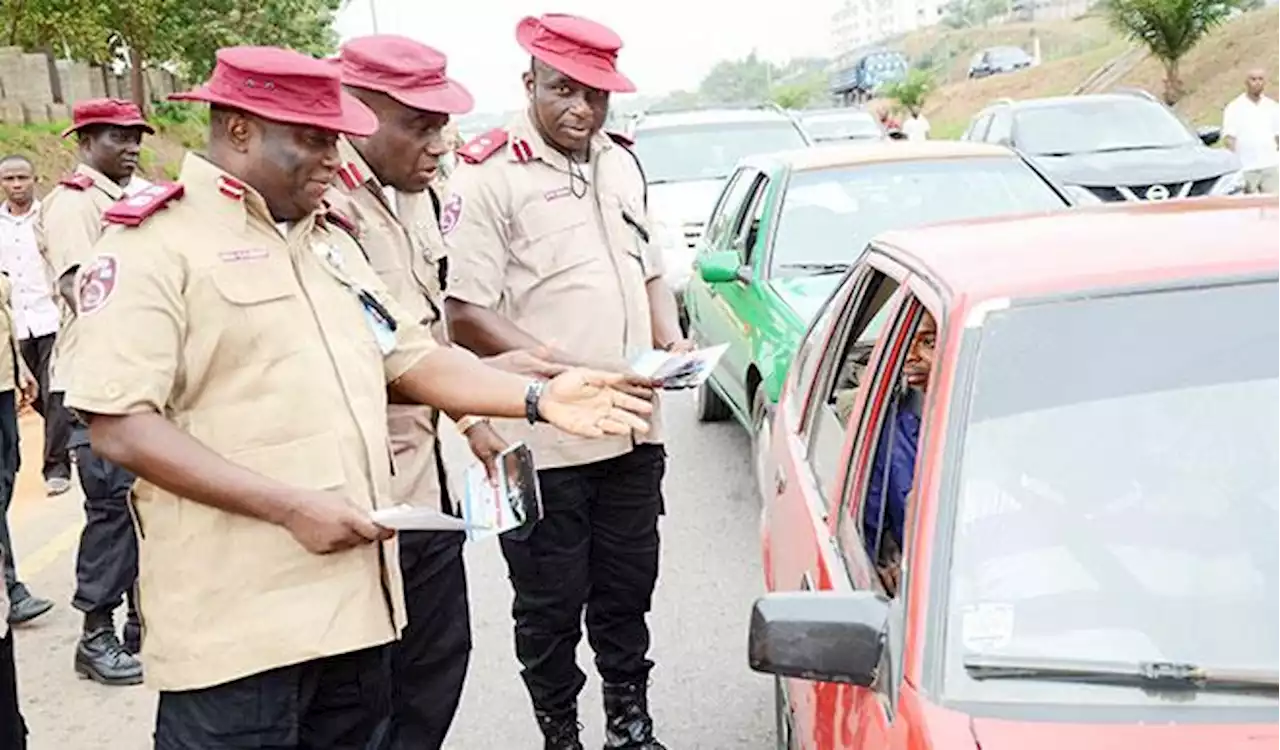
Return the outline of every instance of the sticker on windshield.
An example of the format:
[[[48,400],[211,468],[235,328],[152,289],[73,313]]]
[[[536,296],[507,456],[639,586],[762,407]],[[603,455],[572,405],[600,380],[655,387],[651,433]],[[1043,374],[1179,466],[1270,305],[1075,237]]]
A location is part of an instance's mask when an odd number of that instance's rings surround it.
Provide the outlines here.
[[[964,648],[976,652],[985,652],[1004,647],[1011,641],[1014,630],[1014,608],[1012,604],[1004,603],[982,603],[974,605],[966,605],[962,610],[961,636]]]

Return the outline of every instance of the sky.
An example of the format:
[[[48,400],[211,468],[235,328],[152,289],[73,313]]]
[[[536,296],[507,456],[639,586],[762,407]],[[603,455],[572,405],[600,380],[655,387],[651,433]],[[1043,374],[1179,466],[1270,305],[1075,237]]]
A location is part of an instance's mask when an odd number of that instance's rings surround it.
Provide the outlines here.
[[[587,16],[614,29],[624,40],[618,67],[636,83],[640,94],[658,94],[677,89],[693,89],[718,60],[745,57],[754,48],[761,57],[780,62],[796,56],[826,56],[830,54],[830,18],[840,0],[791,0],[755,1],[752,12],[745,12],[746,0],[560,0],[552,3],[528,0],[354,0],[337,18],[337,29],[342,39],[373,33],[372,2],[375,6],[378,32],[403,34],[441,50],[449,57],[449,75],[468,87],[477,100],[476,112],[492,112],[518,108],[523,101],[519,75],[527,66],[528,55],[515,42],[515,28],[521,17],[555,11]]]

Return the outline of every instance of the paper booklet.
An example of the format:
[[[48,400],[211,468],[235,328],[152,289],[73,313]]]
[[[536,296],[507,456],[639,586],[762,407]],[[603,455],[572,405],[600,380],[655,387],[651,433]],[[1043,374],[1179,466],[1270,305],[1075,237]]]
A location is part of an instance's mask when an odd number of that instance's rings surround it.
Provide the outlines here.
[[[431,509],[403,505],[374,511],[371,515],[373,521],[383,526],[400,531],[421,530],[463,530],[471,541],[487,538],[516,529],[530,527],[542,518],[542,505],[532,453],[524,442],[516,442],[497,457],[497,476],[491,479],[483,465],[477,460],[464,471],[461,503],[462,517],[451,516]]]
[[[643,376],[661,380],[661,388],[668,390],[686,389],[699,386],[708,378],[727,349],[729,344],[722,344],[684,353],[672,353],[660,350],[654,350],[641,354],[632,361],[631,366],[636,373]]]

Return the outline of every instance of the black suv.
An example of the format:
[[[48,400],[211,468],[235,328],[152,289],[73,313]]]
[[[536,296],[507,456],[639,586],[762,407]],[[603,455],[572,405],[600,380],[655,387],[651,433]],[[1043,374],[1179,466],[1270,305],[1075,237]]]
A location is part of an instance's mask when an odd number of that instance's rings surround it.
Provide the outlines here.
[[[1146,91],[1129,90],[1117,92],[1035,99],[1021,101],[1001,100],[985,108],[973,119],[962,139],[997,143],[1013,147],[1034,160],[1042,170],[1065,187],[1076,204],[1149,200],[1241,193],[1243,182],[1238,159],[1229,151],[1209,148],[1222,137],[1219,128],[1190,129],[1175,113]]]

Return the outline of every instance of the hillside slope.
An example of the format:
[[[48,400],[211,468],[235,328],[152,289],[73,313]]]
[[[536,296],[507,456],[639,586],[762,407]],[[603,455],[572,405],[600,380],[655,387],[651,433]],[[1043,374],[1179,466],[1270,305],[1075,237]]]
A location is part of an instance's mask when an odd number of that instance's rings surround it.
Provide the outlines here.
[[[1276,96],[1277,79],[1280,75],[1280,42],[1276,33],[1279,10],[1273,6],[1240,15],[1210,35],[1184,59],[1181,68],[1187,93],[1175,108],[1189,121],[1198,124],[1218,124],[1223,106],[1242,92],[1244,77],[1249,69],[1260,66],[1268,73],[1272,97]],[[1077,25],[1080,39],[1101,40],[1101,44],[1080,43],[1083,53],[1053,58],[1045,53],[1045,63],[1033,69],[974,81],[966,80],[938,87],[926,106],[926,115],[933,125],[935,137],[953,137],[963,130],[972,116],[985,104],[1000,97],[1027,98],[1068,94],[1095,70],[1130,47],[1098,19],[1086,18],[1064,23]],[[1163,70],[1157,60],[1147,58],[1119,80],[1116,86],[1137,86],[1158,94],[1162,87]],[[1069,26],[1061,26],[1057,31],[1070,39]]]

